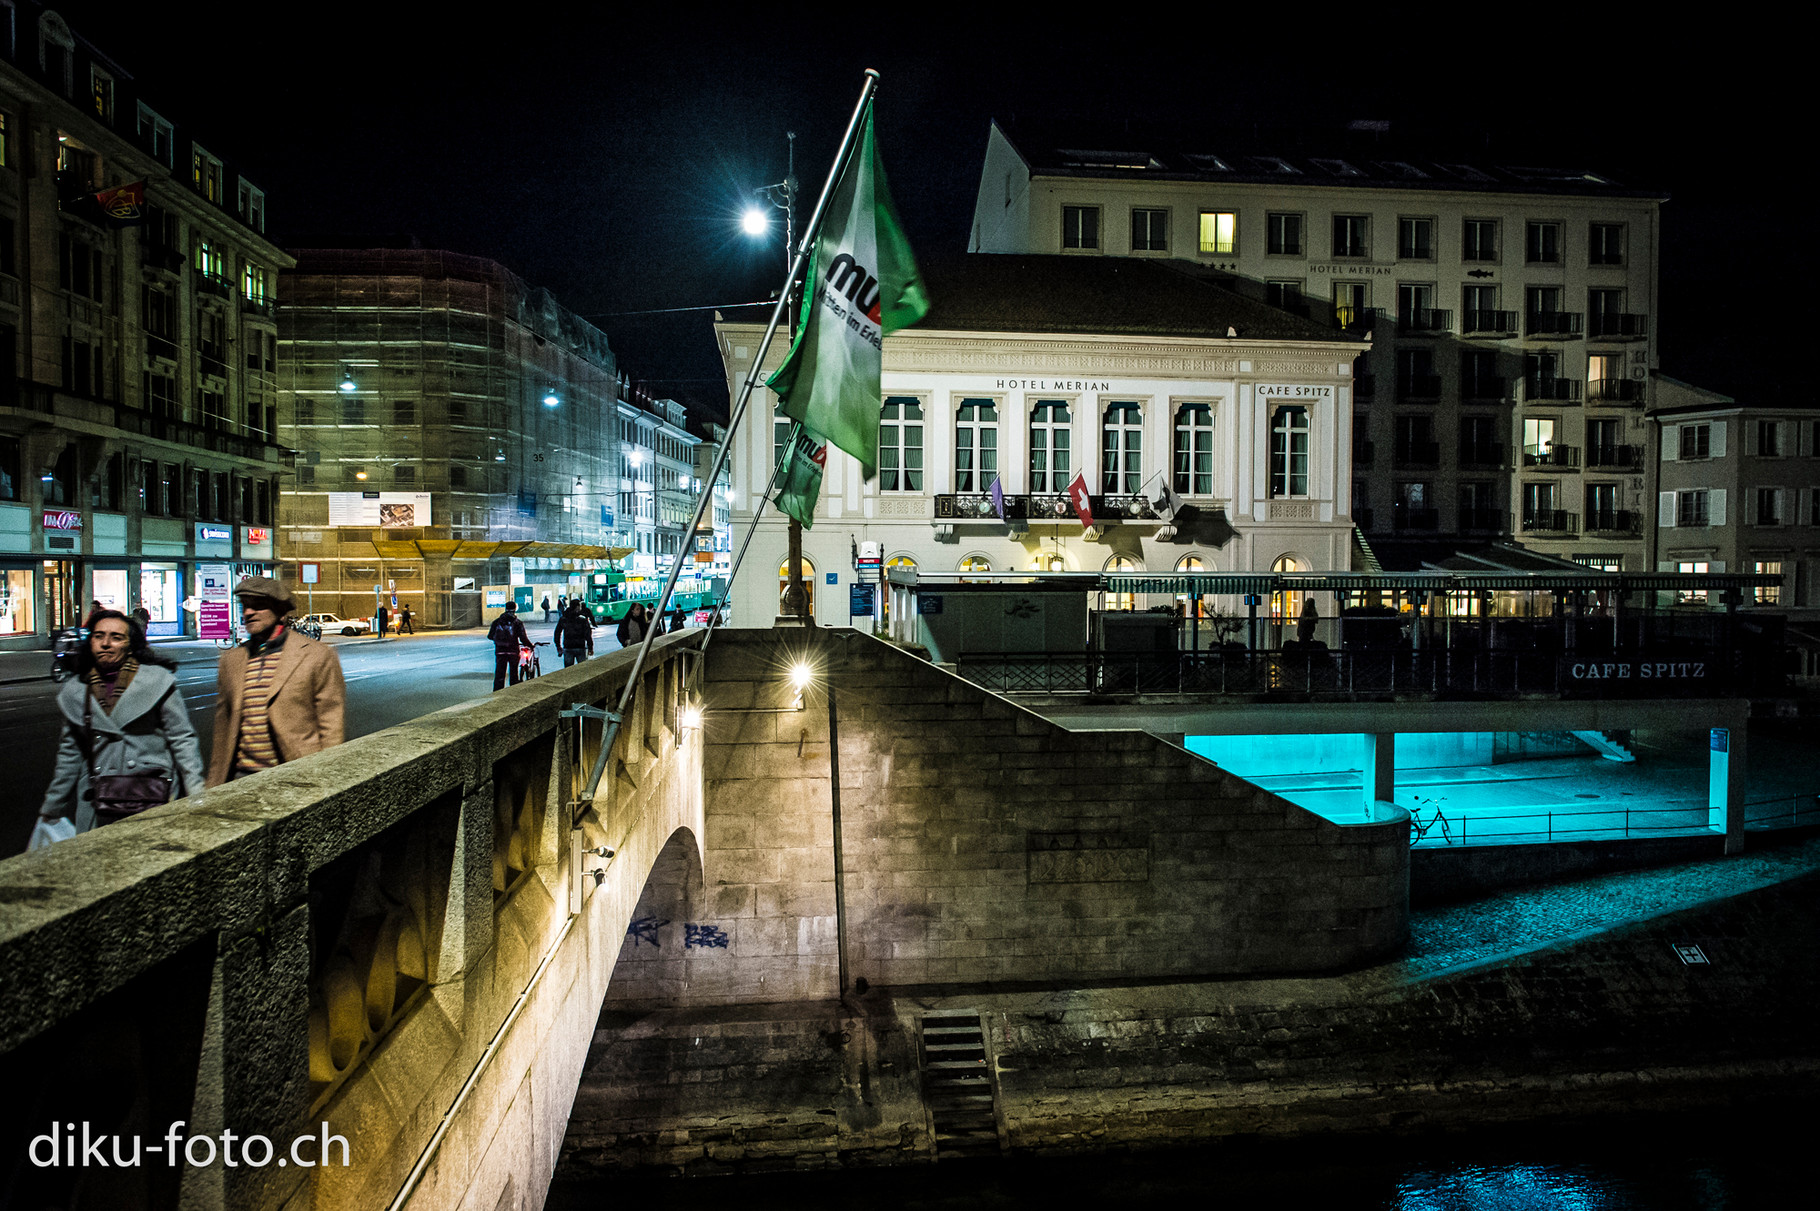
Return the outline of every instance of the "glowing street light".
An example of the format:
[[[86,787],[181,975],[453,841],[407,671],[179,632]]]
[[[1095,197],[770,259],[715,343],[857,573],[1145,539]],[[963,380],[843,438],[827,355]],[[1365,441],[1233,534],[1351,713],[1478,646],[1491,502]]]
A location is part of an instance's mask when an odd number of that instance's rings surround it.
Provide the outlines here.
[[[754,237],[761,237],[767,234],[769,229],[769,217],[762,211],[755,207],[749,207],[743,214],[741,220],[741,229],[746,235]]]
[[[560,402],[559,398],[554,389],[549,389],[543,397],[542,402],[544,406],[552,408],[557,407]]]
[[[344,369],[339,387],[340,391],[344,393],[351,393],[357,390],[358,386],[350,370]]]

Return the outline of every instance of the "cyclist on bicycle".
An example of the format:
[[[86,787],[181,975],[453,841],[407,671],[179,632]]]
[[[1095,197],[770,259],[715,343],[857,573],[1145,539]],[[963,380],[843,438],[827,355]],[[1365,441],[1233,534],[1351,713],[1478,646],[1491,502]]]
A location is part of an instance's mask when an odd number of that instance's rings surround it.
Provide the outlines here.
[[[496,660],[494,691],[504,688],[509,677],[511,684],[517,684],[521,680],[520,663],[520,648],[531,646],[531,640],[522,622],[517,615],[517,602],[509,599],[504,606],[504,611],[491,626],[487,637],[494,643]]]

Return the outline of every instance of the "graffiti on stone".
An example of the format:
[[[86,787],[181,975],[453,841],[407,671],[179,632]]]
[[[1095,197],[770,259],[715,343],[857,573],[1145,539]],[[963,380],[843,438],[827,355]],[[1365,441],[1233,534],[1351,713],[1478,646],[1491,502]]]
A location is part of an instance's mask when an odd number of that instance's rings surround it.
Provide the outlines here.
[[[709,924],[700,925],[694,924],[685,924],[685,948],[727,948],[729,940],[727,934],[717,926]]]
[[[660,947],[658,931],[670,923],[668,919],[660,919],[653,915],[632,919],[627,928],[627,933],[633,940],[634,949],[646,941],[655,948]]]

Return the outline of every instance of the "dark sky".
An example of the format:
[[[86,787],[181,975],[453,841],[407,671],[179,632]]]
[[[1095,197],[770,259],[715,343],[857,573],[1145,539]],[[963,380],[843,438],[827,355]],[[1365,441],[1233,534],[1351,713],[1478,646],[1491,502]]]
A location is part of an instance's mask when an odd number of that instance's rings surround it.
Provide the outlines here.
[[[798,176],[813,200],[869,66],[883,72],[876,124],[887,173],[917,253],[926,260],[963,252],[990,118],[1197,121],[1250,135],[1260,125],[1337,129],[1356,117],[1391,120],[1393,137],[1465,145],[1485,159],[1571,164],[1667,190],[1659,330],[1667,372],[1736,395],[1772,398],[1786,372],[1768,361],[1763,321],[1786,260],[1805,251],[1795,224],[1795,153],[1813,140],[1781,116],[1782,52],[1749,45],[1720,28],[1625,25],[1606,32],[1580,14],[1498,12],[1482,27],[1453,13],[1398,21],[1387,8],[1297,9],[1229,26],[1214,7],[1166,6],[1168,24],[1139,11],[1024,8],[1017,26],[1000,26],[976,9],[897,8],[924,16],[868,26],[794,7],[496,5],[473,10],[377,4],[266,8],[273,29],[251,32],[246,7],[198,0],[179,6],[70,3],[59,10],[167,104],[161,107],[268,191],[271,235],[291,247],[415,237],[424,246],[492,257],[603,327],[630,373],[658,394],[725,409],[709,311],[645,317],[606,314],[764,299],[782,278],[782,236],[762,246],[736,232],[737,214],[753,188],[784,176],[787,130],[798,131]]]

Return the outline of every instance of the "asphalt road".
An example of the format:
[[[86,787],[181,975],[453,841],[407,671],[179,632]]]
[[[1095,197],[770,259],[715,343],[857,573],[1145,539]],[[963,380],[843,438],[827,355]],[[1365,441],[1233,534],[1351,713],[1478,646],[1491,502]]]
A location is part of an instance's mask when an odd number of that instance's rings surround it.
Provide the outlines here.
[[[398,637],[380,641],[369,638],[326,638],[341,660],[348,693],[347,734],[350,739],[492,692],[493,649],[480,630]],[[0,751],[5,751],[16,792],[0,812],[0,856],[21,851],[26,844],[53,769],[61,724],[53,700],[60,686],[47,680],[0,685]],[[160,652],[179,661],[178,682],[207,759],[217,698],[216,669],[219,652],[211,645],[196,643],[158,644]],[[553,667],[548,648],[541,651],[545,672]],[[616,647],[607,631],[605,647]]]

